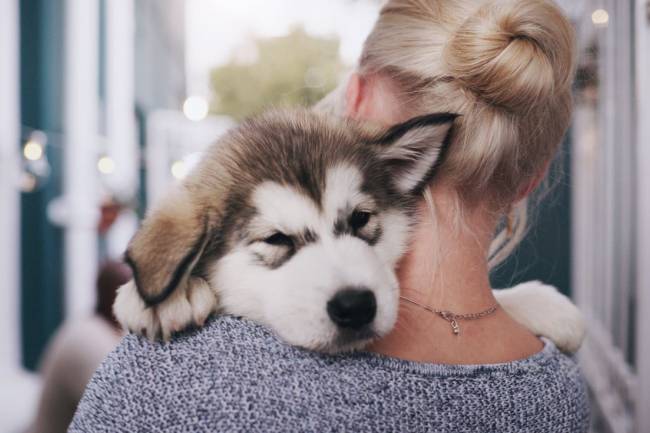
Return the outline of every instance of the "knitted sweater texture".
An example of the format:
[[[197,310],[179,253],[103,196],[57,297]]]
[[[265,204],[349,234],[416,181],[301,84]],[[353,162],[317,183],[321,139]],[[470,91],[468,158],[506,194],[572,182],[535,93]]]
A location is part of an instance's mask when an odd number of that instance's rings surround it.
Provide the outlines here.
[[[367,353],[328,356],[288,346],[266,328],[249,321],[228,316],[212,318],[202,329],[180,335],[170,343],[154,343],[133,335],[127,336],[107,358],[90,381],[68,432],[433,432],[495,432],[579,433],[588,431],[589,406],[585,385],[575,362],[546,340],[542,351],[526,359],[502,364],[459,366],[418,363]]]

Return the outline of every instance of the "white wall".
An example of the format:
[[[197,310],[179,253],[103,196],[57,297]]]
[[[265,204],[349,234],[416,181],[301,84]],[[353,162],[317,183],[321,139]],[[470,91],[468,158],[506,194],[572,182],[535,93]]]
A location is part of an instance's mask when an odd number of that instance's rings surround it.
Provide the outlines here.
[[[18,0],[1,0],[0,5],[0,204],[0,276],[2,276],[2,302],[0,302],[0,370],[16,368],[19,364],[19,267],[18,259],[20,255],[19,244],[19,223],[20,199],[18,187],[18,181],[20,157],[18,145],[20,137],[19,102],[19,57]]]
[[[134,10],[135,6],[133,0],[111,0],[106,3],[106,128],[108,144],[107,154],[115,161],[115,171],[106,178],[108,185],[122,197],[131,197],[136,194],[138,179],[138,168],[139,162],[136,138],[135,107],[135,23]]]
[[[67,211],[65,223],[65,315],[71,317],[89,313],[94,308],[97,265],[97,224],[99,215],[98,204],[100,200],[96,164],[99,150],[98,123],[99,98],[98,94],[99,40],[99,0],[67,0],[65,6],[65,47],[64,120],[65,146],[63,170],[64,174],[64,195],[63,202]]]
[[[636,69],[637,142],[638,211],[637,218],[638,231],[637,256],[637,304],[638,308],[636,330],[637,328],[637,369],[638,373],[637,418],[637,433],[650,432],[650,410],[647,410],[650,404],[650,327],[650,0],[636,0]]]
[[[19,269],[20,245],[19,241],[20,225],[20,194],[18,186],[20,167],[19,141],[20,137],[19,90],[19,29],[18,0],[1,0],[0,5],[0,275],[1,279],[0,296],[0,432],[17,432],[23,430],[33,415],[37,396],[39,392],[39,384],[37,379],[23,370],[20,365],[20,313]]]

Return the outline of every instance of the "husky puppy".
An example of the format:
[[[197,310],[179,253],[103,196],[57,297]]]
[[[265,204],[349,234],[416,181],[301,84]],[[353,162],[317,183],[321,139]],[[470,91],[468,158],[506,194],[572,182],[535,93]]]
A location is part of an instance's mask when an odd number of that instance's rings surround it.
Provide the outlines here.
[[[434,175],[447,147],[447,138],[457,116],[447,113],[422,116],[379,132],[354,122],[303,110],[269,112],[241,124],[208,149],[198,167],[149,214],[129,245],[125,258],[133,270],[134,280],[120,289],[113,311],[123,327],[153,338],[169,338],[170,334],[193,325],[200,326],[215,310],[245,317],[269,326],[288,343],[319,351],[334,352],[356,349],[389,332],[396,322],[400,290],[394,270],[406,247],[422,191]],[[551,288],[537,283],[497,293],[503,308],[535,332],[546,335],[566,350],[576,350],[584,332],[580,316],[572,303]]]

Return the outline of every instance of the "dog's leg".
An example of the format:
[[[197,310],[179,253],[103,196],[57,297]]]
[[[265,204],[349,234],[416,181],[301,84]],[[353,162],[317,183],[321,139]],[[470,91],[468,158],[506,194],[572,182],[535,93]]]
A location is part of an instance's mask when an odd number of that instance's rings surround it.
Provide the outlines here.
[[[570,299],[558,292],[555,287],[536,281],[529,281],[509,289],[495,290],[494,295],[501,306],[511,317],[537,335],[546,337],[553,341],[558,348],[567,353],[576,353],[585,337],[585,323],[582,314]]]
[[[168,299],[157,305],[148,307],[141,298],[133,281],[126,284],[119,289],[114,306],[114,313],[119,323],[126,329],[137,334],[144,335],[153,340],[161,337],[165,340],[169,339],[172,333],[183,330],[194,325],[202,326],[209,315],[217,309],[217,300],[216,295],[204,279],[197,277],[189,277],[185,286],[177,288]]]

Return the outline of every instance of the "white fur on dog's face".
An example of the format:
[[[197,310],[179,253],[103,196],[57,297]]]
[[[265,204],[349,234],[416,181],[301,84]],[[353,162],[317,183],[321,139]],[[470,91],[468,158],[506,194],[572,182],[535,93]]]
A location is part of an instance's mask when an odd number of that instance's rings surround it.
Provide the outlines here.
[[[338,165],[328,171],[320,206],[305,194],[290,186],[268,181],[257,186],[251,196],[256,213],[244,230],[248,235],[213,265],[210,271],[211,285],[218,288],[221,307],[232,314],[244,316],[266,324],[292,345],[332,352],[357,348],[372,339],[387,334],[396,322],[398,298],[398,283],[393,270],[398,259],[403,253],[409,231],[409,217],[396,209],[378,209],[372,198],[361,191],[362,176],[357,168]],[[359,330],[341,329],[328,317],[327,304],[338,291],[352,287],[359,287],[371,290],[376,299],[377,311],[371,324]],[[356,210],[370,212],[370,219],[360,234],[336,232],[336,222]],[[263,240],[277,232],[298,237],[307,232],[306,240],[290,255],[284,245],[269,245]]]

